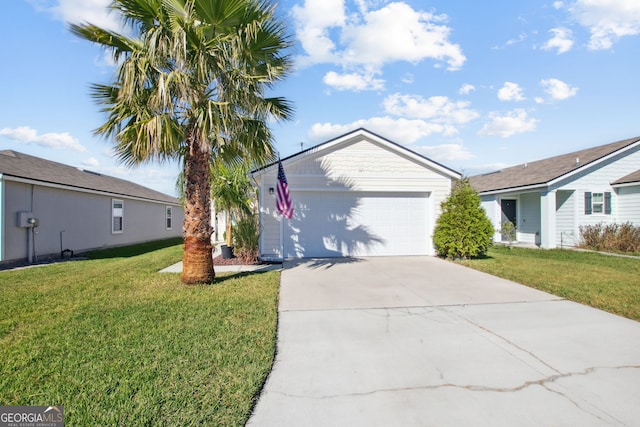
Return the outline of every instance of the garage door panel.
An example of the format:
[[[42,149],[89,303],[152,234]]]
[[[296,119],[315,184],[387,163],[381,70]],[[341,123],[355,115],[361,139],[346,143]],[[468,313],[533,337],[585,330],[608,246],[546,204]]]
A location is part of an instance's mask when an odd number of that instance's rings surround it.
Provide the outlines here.
[[[284,237],[285,253],[286,257],[330,257],[353,256],[399,255],[421,255],[428,254],[428,193],[411,193],[407,194],[359,192],[293,192],[292,197],[296,206],[296,215],[287,224]]]

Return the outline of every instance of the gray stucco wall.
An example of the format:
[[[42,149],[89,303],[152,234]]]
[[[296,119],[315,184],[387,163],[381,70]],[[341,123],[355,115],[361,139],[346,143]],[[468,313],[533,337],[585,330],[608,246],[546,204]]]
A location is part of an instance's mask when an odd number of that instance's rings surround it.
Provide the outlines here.
[[[99,248],[124,245],[181,236],[182,232],[183,208],[178,205],[171,205],[127,198],[128,197],[102,195],[11,181],[4,181],[4,220],[2,237],[3,255],[1,262],[28,258],[28,241],[30,234],[30,229],[18,227],[18,212],[31,212],[40,222],[35,239],[35,248],[37,256],[60,255],[60,237],[62,232],[63,248],[79,252]],[[112,199],[122,200],[124,204],[124,229],[122,233],[114,234],[111,229],[112,219]],[[172,206],[172,226],[170,230],[166,229],[166,206]]]

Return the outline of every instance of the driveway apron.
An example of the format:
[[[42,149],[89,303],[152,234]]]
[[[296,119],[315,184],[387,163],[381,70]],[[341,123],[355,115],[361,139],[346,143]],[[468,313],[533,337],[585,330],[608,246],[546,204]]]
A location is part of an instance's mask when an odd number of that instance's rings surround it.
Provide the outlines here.
[[[357,259],[302,260],[285,263],[281,281],[277,353],[274,365],[248,425],[263,426],[454,426],[465,425],[517,426],[563,426],[640,425],[640,327],[639,323],[432,257],[374,257]]]

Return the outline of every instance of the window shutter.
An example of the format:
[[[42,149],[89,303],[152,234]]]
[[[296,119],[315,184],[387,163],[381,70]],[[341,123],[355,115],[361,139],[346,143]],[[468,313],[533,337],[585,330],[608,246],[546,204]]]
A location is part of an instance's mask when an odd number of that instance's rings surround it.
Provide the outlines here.
[[[605,214],[610,214],[612,213],[611,198],[611,192],[605,192],[604,194],[605,210]]]
[[[585,214],[588,215],[592,214],[592,193],[590,192],[585,192]]]

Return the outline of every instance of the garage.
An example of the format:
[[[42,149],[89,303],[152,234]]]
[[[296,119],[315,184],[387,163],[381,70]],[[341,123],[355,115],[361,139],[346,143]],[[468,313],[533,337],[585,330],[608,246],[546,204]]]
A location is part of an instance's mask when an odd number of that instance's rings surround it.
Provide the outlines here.
[[[297,213],[287,224],[284,242],[285,257],[290,258],[368,256],[425,255],[429,253],[428,193],[363,192],[343,191],[309,192],[299,191],[292,194]]]
[[[259,193],[260,257],[264,260],[278,260],[293,258],[435,255],[432,240],[433,230],[440,211],[440,204],[450,193],[453,180],[461,178],[460,174],[403,146],[364,129],[359,129],[285,158],[281,161],[288,185],[294,212],[291,218],[281,217],[276,208],[278,177],[278,161],[255,170],[250,173]]]

